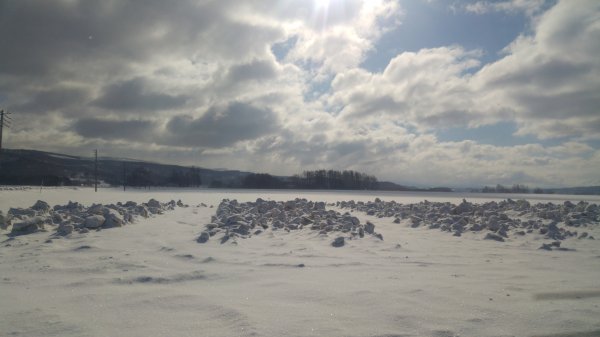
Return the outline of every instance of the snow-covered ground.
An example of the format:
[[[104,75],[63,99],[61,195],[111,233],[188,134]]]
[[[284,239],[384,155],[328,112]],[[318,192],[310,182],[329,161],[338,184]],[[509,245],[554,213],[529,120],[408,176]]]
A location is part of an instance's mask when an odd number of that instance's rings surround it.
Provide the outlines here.
[[[368,235],[359,240],[347,240],[343,247],[335,248],[330,244],[335,234],[325,235],[309,230],[267,230],[262,234],[222,244],[214,238],[202,244],[196,241],[223,198],[251,201],[258,199],[285,201],[299,198],[330,203],[347,200],[372,201],[376,198],[407,204],[426,200],[460,203],[465,195],[455,194],[310,192],[288,191],[182,190],[121,191],[117,189],[102,189],[96,194],[91,189],[0,190],[0,208],[5,214],[10,207],[30,207],[39,199],[54,205],[77,201],[87,206],[93,203],[144,202],[154,198],[162,202],[180,199],[191,207],[182,207],[121,227],[49,239],[53,232],[42,232],[10,238],[7,231],[0,231],[0,336],[437,336],[598,336],[600,332],[600,241],[572,238],[563,240],[563,245],[575,251],[538,250],[547,239],[538,234],[511,236],[503,242],[483,240],[483,233],[464,232],[460,238],[424,227],[411,228],[407,222],[394,223],[395,217],[380,218],[357,211],[351,213],[362,221],[372,221],[385,240]],[[598,197],[556,196],[530,196],[530,202],[561,203],[566,200],[600,203]],[[469,202],[485,202],[514,196],[466,195]],[[600,240],[600,225],[584,229]],[[342,213],[349,210],[327,206]]]

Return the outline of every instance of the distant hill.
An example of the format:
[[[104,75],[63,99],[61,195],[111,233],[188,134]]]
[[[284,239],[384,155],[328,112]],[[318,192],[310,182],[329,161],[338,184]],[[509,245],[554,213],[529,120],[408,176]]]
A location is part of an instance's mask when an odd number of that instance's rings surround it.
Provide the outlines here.
[[[542,188],[536,187],[532,189],[525,185],[516,184],[511,186],[504,186],[499,184],[495,186],[486,186],[482,188],[469,189],[470,192],[479,193],[509,193],[526,194],[530,193],[537,194],[555,194],[578,195],[600,195],[600,186],[571,187],[561,188]]]
[[[190,187],[197,186],[245,188],[299,188],[293,184],[294,177],[279,176],[271,177],[267,174],[258,174],[243,171],[222,169],[210,169],[198,167],[164,164],[124,158],[100,157],[98,161],[98,176],[100,182],[120,187],[126,179],[128,186],[167,186]],[[94,158],[76,156],[32,150],[14,149],[2,149],[0,156],[0,185],[43,185],[47,186],[68,185],[78,186],[85,185],[92,185],[94,180]],[[422,188],[401,185],[391,182],[374,180],[376,185],[370,189],[389,191],[452,192],[453,190],[446,187]],[[582,195],[600,195],[600,186],[590,186],[588,187],[551,188],[543,188],[543,193]],[[245,178],[251,175],[262,179],[251,181]],[[268,180],[269,186],[255,187]]]
[[[378,190],[391,191],[409,191],[432,192],[453,192],[452,188],[444,187],[424,188],[420,188],[409,186],[405,186],[401,185],[391,182],[385,181],[376,183],[378,184]]]
[[[600,195],[600,186],[590,186],[588,187],[578,187],[562,188],[546,189],[546,191],[548,191],[552,193],[561,194],[584,195]]]
[[[98,183],[119,186],[125,182],[127,186],[166,186],[185,187],[204,186],[222,188],[306,188],[323,189],[319,184],[314,186],[298,181],[299,177],[274,176],[234,170],[220,169],[213,169],[156,163],[126,158],[98,157]],[[94,158],[68,155],[34,150],[12,149],[3,149],[0,155],[0,184],[5,185],[86,186],[93,185],[95,168]],[[399,185],[391,182],[378,182],[375,177],[354,172],[355,178],[371,179],[376,184],[371,186],[367,189],[395,191],[452,191],[448,188],[424,189]],[[345,189],[366,189],[362,184],[360,188],[346,186]],[[316,174],[322,171],[316,171],[312,174]],[[312,172],[306,170],[304,174]],[[333,185],[329,188],[337,189]]]
[[[0,158],[0,185],[92,185],[94,176],[94,158],[67,155],[31,150],[19,150],[3,149]],[[203,185],[215,184],[221,186],[226,187],[238,181],[250,173],[233,170],[215,170],[185,166],[154,163],[131,159],[100,157],[98,161],[98,174],[99,180],[107,184],[116,185],[122,185],[125,177],[128,181],[128,185],[144,185],[145,181],[148,185],[163,186],[186,186],[199,185],[197,181],[193,179],[194,175],[199,176]]]

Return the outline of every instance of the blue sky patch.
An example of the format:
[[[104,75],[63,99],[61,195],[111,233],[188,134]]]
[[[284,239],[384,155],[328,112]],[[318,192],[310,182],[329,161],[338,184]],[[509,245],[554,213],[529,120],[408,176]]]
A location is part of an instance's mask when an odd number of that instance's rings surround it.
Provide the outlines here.
[[[498,60],[502,56],[501,51],[523,32],[528,30],[528,18],[522,13],[511,13],[495,12],[480,14],[452,10],[448,2],[403,1],[402,6],[404,14],[401,20],[402,24],[386,34],[378,41],[361,66],[366,69],[373,72],[381,72],[387,65],[391,59],[403,52],[415,52],[425,48],[434,48],[442,46],[459,45],[466,50],[481,49],[483,53],[481,59],[483,65]]]

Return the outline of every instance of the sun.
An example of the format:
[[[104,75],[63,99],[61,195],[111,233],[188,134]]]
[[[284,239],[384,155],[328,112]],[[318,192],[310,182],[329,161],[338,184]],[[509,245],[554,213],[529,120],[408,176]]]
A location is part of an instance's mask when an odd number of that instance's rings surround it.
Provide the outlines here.
[[[328,8],[332,0],[312,0],[314,5],[316,9],[319,9]]]

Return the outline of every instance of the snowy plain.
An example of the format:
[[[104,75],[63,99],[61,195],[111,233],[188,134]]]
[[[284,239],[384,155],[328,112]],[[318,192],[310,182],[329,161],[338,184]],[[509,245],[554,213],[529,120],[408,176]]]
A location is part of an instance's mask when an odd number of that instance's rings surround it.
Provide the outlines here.
[[[270,231],[230,244],[212,240],[201,245],[196,240],[223,198],[251,201],[258,199],[284,201],[299,198],[330,203],[347,200],[371,201],[377,197],[402,203],[417,203],[424,200],[460,203],[464,198],[473,203],[495,200],[526,198],[533,203],[561,203],[566,200],[600,203],[600,197],[548,195],[494,195],[447,193],[337,192],[228,190],[138,190],[100,189],[96,194],[89,188],[32,189],[0,190],[0,209],[5,213],[12,207],[29,207],[39,199],[54,205],[75,201],[89,206],[93,203],[144,202],[154,198],[162,202],[180,199],[191,207],[175,209],[126,226],[47,240],[51,233],[43,232],[19,236],[7,242],[9,231],[0,231],[0,336],[389,336],[598,336],[600,332],[600,241],[568,239],[562,243],[575,251],[547,251],[538,249],[545,240],[539,235],[512,237],[504,242],[484,240],[481,233],[464,233],[460,238],[435,230],[394,223],[392,218],[378,218],[354,211],[355,217],[373,222],[384,241],[371,237],[348,241],[344,247],[335,248],[330,245],[332,237],[308,231]],[[586,229],[600,239],[600,228]],[[333,205],[329,209],[346,212]]]

